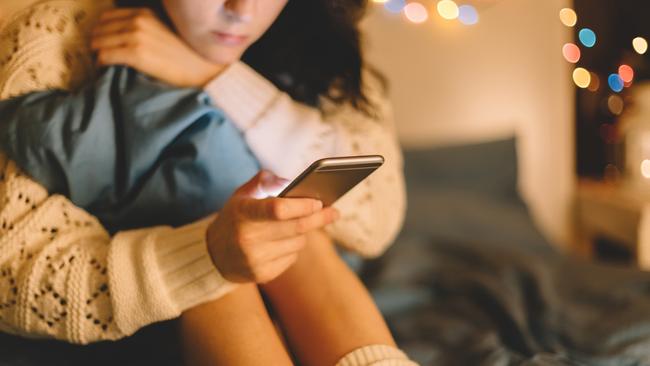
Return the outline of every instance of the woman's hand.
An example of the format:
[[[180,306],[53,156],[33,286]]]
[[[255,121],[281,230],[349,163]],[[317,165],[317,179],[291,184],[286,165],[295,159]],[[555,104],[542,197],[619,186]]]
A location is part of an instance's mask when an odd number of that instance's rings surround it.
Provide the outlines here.
[[[270,173],[262,172],[237,190],[208,228],[207,233],[208,249],[213,261],[223,276],[228,280],[234,282],[248,282],[265,283],[272,280],[282,273],[296,261],[299,252],[306,244],[306,234],[322,228],[338,219],[339,213],[333,208],[322,208],[322,202],[311,199],[283,198],[273,198],[259,199],[253,198],[258,192],[271,189],[275,178]]]
[[[168,28],[149,8],[118,8],[107,11],[102,14],[98,23],[93,30],[91,48],[97,52],[97,61],[99,66],[106,66],[118,64],[128,65],[143,73],[178,87],[201,87],[220,73],[223,69],[223,65],[216,65],[203,58]]]

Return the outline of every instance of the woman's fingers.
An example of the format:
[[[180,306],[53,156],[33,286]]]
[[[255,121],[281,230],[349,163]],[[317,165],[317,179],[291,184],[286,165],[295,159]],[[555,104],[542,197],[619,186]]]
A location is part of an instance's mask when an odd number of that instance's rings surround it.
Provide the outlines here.
[[[122,19],[128,19],[136,17],[145,17],[154,16],[153,12],[148,8],[116,8],[105,11],[101,14],[99,20],[99,24],[103,23],[108,22],[115,20]]]
[[[133,43],[134,39],[127,34],[121,34],[113,34],[95,37],[91,40],[91,49],[99,51],[100,50],[110,49],[114,48],[123,47],[127,47]]]
[[[92,35],[93,39],[103,36],[128,33],[135,31],[137,27],[131,19],[121,19],[112,21],[99,24],[92,30]]]
[[[126,65],[134,67],[137,67],[138,63],[138,54],[132,50],[126,47],[115,47],[117,48],[101,49],[98,53],[97,58],[97,62],[98,66],[122,65]]]
[[[331,207],[328,207],[310,215],[291,220],[272,222],[266,222],[260,223],[259,235],[270,240],[280,240],[306,234],[314,230],[320,229],[332,223],[338,219],[339,215],[337,210]]]
[[[306,216],[315,213],[322,209],[322,202],[314,199],[290,198],[267,198],[262,200],[250,198],[243,198],[241,202],[240,213],[250,220],[261,221],[288,220]]]

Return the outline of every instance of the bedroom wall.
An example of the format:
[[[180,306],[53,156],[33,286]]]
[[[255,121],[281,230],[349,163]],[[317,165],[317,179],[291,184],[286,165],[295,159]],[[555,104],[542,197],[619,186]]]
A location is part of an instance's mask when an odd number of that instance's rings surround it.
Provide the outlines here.
[[[530,207],[537,223],[550,240],[565,245],[570,237],[570,206],[574,179],[573,87],[570,67],[561,56],[561,46],[572,38],[571,30],[561,25],[558,16],[559,9],[571,5],[569,0],[470,0],[479,10],[481,18],[477,25],[468,27],[456,21],[444,21],[436,13],[424,24],[416,25],[386,11],[378,4],[371,4],[372,10],[364,24],[370,61],[389,77],[400,138],[406,148],[480,141],[517,134],[519,140],[520,190]],[[434,5],[437,1],[423,0],[423,4]]]

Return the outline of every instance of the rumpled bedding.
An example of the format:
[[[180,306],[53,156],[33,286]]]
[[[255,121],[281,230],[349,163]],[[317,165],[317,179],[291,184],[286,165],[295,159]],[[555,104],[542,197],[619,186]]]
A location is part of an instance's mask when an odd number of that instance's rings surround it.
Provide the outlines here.
[[[384,312],[398,342],[412,357],[425,365],[650,365],[650,275],[635,270],[579,261],[554,251],[543,252],[523,246],[515,248],[479,242],[456,242],[441,238],[405,235],[385,258],[380,271],[375,274],[373,293]]]

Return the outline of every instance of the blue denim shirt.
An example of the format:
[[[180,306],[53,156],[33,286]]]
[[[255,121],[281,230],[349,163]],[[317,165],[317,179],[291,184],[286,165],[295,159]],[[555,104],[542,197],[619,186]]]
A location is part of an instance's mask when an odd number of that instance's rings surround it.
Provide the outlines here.
[[[0,102],[0,146],[26,173],[53,193],[60,193],[70,198],[72,202],[97,216],[110,231],[164,224],[176,226],[193,221],[219,210],[237,187],[259,172],[260,165],[246,144],[242,135],[212,103],[207,94],[199,90],[174,88],[149,78],[127,67],[114,66],[105,70],[97,80],[80,91],[72,93],[58,90],[32,93]]]

